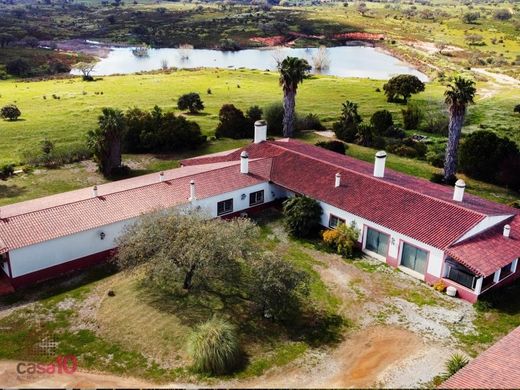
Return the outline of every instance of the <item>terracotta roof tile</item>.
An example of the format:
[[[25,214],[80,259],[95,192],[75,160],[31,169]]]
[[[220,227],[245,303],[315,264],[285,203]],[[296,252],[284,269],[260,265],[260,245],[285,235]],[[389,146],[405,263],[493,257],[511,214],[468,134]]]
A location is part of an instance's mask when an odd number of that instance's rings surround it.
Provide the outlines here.
[[[14,249],[87,230],[136,217],[144,213],[188,203],[190,181],[195,180],[197,198],[201,199],[257,184],[266,181],[271,168],[271,159],[250,161],[250,174],[246,175],[240,173],[238,163],[210,166],[203,171],[182,176],[175,170],[165,172],[165,177],[174,177],[163,182],[158,182],[156,174],[154,183],[135,187],[127,183],[113,187],[105,187],[95,199],[91,194],[85,199],[83,192],[74,192],[67,197],[71,202],[56,205],[51,201],[41,200],[35,205],[49,205],[49,207],[33,209],[37,206],[20,207],[24,212],[0,219],[0,235],[4,243],[3,251]],[[107,189],[121,189],[120,191],[108,192]],[[17,208],[12,208],[11,214]]]
[[[516,389],[520,388],[520,326],[489,348],[450,378],[439,387],[442,389],[449,389],[470,388],[477,389],[485,388]]]

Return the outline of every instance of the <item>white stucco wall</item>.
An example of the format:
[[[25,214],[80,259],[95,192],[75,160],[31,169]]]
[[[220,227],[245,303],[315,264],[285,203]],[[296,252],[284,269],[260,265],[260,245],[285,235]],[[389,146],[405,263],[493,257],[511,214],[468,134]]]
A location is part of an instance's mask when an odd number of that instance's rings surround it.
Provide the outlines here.
[[[28,246],[10,251],[10,260],[13,277],[17,277],[63,263],[115,248],[115,240],[122,232],[124,227],[135,222],[137,218],[115,223],[98,228]],[[198,200],[191,204],[195,207],[199,206],[212,217],[217,217],[217,202],[233,198],[234,212],[245,210],[249,208],[249,193],[264,190],[264,204],[286,195],[282,188],[266,182],[235,191],[222,194],[214,197]],[[105,233],[105,238],[101,241],[100,236],[101,231]],[[247,195],[242,200],[242,194]]]
[[[391,230],[387,228],[355,215],[323,202],[320,202],[323,212],[321,222],[322,226],[328,226],[330,214],[346,220],[346,223],[351,223],[353,220],[362,233],[358,241],[362,244],[363,251],[365,246],[366,232],[366,227],[370,227],[389,235],[390,236],[389,245],[388,256],[395,258],[400,262],[400,256],[402,243],[406,242],[417,247],[425,250],[429,252],[427,273],[440,278],[444,259],[444,255],[443,251],[404,235]],[[368,251],[365,251],[370,255],[384,261],[383,257]],[[415,276],[419,277],[417,273],[411,272]]]

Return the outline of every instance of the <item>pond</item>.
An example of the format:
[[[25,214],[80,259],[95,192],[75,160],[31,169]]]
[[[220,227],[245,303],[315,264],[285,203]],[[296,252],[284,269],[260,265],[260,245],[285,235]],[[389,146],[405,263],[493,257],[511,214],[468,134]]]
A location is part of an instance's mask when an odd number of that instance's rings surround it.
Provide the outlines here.
[[[319,52],[319,48],[267,48],[242,50],[233,52],[205,49],[173,49],[169,48],[155,49],[149,49],[146,56],[135,56],[132,48],[112,48],[106,57],[101,59],[97,64],[92,74],[99,76],[117,74],[124,74],[161,69],[164,66],[182,68],[214,67],[234,69],[241,68],[264,70],[276,70],[277,61],[289,56],[304,58],[312,65]],[[341,46],[326,49],[329,66],[321,71],[313,69],[313,73],[345,77],[371,78],[384,80],[398,74],[413,74],[423,81],[428,81],[428,77],[411,66],[388,54],[376,48],[361,46]]]

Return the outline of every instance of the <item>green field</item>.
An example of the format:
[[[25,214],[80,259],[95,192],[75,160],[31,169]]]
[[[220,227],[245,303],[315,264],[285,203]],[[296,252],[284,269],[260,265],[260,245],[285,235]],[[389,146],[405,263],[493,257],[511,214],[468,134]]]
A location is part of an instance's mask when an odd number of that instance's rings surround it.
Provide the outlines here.
[[[234,71],[228,70],[207,69],[196,71],[178,71],[167,74],[162,73],[105,77],[95,82],[83,82],[79,78],[33,82],[0,81],[0,106],[9,103],[15,103],[23,113],[19,121],[0,121],[1,144],[0,149],[0,162],[21,162],[22,151],[35,147],[44,138],[52,139],[58,146],[84,140],[86,132],[96,126],[96,120],[102,107],[110,106],[125,109],[136,106],[147,110],[157,104],[167,110],[176,110],[176,100],[181,94],[194,91],[200,93],[206,107],[205,112],[189,118],[198,122],[205,134],[212,135],[218,121],[218,111],[223,104],[232,103],[244,110],[254,104],[262,106],[281,99],[282,94],[278,82],[278,76],[273,72],[242,70]],[[385,108],[393,112],[396,121],[400,122],[402,105],[386,103],[384,94],[376,91],[385,82],[362,79],[351,79],[321,76],[317,76],[305,81],[300,87],[297,98],[297,110],[302,113],[316,113],[328,127],[338,118],[341,103],[348,99],[358,103],[362,115],[366,118],[377,110]],[[520,101],[520,90],[512,88],[501,88],[494,96],[486,96],[470,109],[468,129],[473,130],[483,127],[508,135],[520,143],[520,122],[513,112],[514,104]],[[446,87],[436,82],[427,85],[426,91],[412,99],[429,111],[442,109],[442,93]],[[483,90],[489,87],[481,82],[479,89]],[[212,91],[211,95],[206,94],[209,87]]]

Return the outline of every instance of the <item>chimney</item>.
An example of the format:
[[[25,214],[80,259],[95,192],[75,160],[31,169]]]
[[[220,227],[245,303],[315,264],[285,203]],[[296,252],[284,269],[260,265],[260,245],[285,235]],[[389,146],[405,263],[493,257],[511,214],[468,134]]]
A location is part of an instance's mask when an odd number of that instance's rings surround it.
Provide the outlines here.
[[[98,197],[98,189],[96,184],[92,189],[93,198],[94,197]]]
[[[383,178],[384,176],[386,159],[387,155],[385,151],[378,151],[375,156],[375,160],[373,176],[376,177]]]
[[[243,174],[248,174],[248,165],[249,157],[247,152],[243,150],[240,156],[240,172]]]
[[[503,235],[505,238],[509,238],[510,237],[511,227],[510,225],[506,224],[503,229]]]
[[[341,184],[341,175],[340,173],[336,173],[335,178],[335,188],[339,187]]]
[[[460,202],[464,201],[463,200],[465,188],[465,182],[461,179],[460,179],[456,181],[454,189],[453,200]]]
[[[162,182],[164,181],[164,172],[160,172],[159,177],[159,181]]]
[[[259,120],[254,123],[254,143],[260,143],[267,140],[267,122],[264,120]]]
[[[189,201],[193,201],[196,200],[195,182],[192,179],[190,182],[190,194]]]

